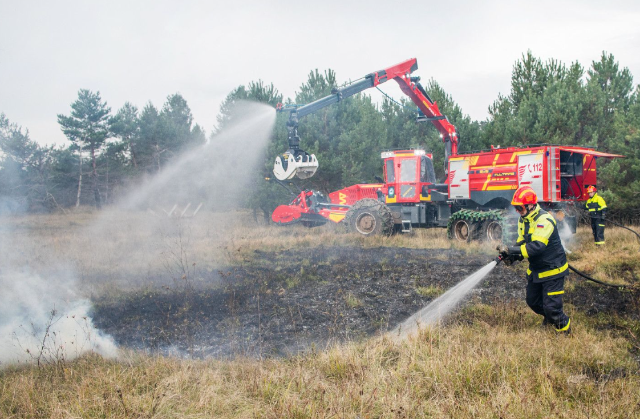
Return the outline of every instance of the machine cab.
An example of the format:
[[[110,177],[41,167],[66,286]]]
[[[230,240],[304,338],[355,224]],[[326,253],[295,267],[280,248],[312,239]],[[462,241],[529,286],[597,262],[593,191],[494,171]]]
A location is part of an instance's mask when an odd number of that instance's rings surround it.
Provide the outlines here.
[[[385,196],[385,203],[414,203],[422,201],[422,195],[423,185],[435,183],[435,174],[431,160],[432,155],[427,153],[423,150],[405,150],[401,151],[386,151],[381,153],[381,156],[384,160],[384,176],[385,186],[382,191]]]

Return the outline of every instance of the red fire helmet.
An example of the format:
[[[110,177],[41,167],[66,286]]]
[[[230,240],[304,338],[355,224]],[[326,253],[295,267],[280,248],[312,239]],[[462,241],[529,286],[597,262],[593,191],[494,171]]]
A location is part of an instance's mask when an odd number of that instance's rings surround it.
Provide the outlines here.
[[[587,187],[587,193],[597,192],[597,188],[595,186],[591,185]]]
[[[537,196],[533,189],[529,186],[520,186],[515,192],[511,204],[515,206],[522,205],[537,204],[538,200]]]

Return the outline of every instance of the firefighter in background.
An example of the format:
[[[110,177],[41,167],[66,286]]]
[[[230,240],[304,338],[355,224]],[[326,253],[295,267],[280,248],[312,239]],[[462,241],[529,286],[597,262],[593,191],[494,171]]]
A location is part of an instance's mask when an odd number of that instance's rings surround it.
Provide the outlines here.
[[[537,195],[530,186],[522,186],[516,190],[512,202],[515,209],[520,215],[518,223],[518,238],[515,246],[502,246],[500,250],[501,256],[505,263],[509,264],[517,260],[529,259],[529,268],[527,272],[526,302],[534,312],[544,317],[543,326],[553,325],[557,332],[569,334],[571,329],[571,320],[563,311],[564,280],[569,271],[566,255],[561,242],[555,219],[538,205]]]
[[[604,233],[605,227],[604,223],[607,206],[603,198],[597,194],[597,190],[595,186],[590,186],[586,189],[589,195],[589,200],[587,200],[585,205],[591,219],[591,225],[595,243],[597,245],[604,245],[605,243]]]

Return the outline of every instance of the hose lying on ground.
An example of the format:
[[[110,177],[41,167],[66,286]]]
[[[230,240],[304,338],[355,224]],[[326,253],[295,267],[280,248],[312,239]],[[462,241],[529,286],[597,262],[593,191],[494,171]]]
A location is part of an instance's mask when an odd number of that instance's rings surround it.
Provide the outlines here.
[[[630,231],[636,235],[639,241],[640,241],[640,234],[639,234],[635,231],[621,224],[615,222],[607,218],[606,217],[604,221],[608,222],[617,226],[625,229]]]
[[[586,279],[605,286],[617,288],[619,289],[636,288],[635,286],[623,285],[607,283],[596,279],[578,270],[571,265],[568,265],[569,269]],[[505,260],[504,256],[500,255],[495,259],[496,265]]]
[[[607,283],[601,281],[591,277],[573,267],[572,265],[569,265],[569,269],[586,279],[602,285],[611,287],[620,288],[636,288],[628,285],[619,285]],[[605,219],[605,221],[630,231],[636,235],[640,242],[640,234],[633,230],[625,226],[615,222],[609,219]]]
[[[620,288],[632,288],[631,286],[625,285],[620,285],[612,284],[604,282],[601,281],[591,277],[578,270],[571,265],[569,265],[569,269],[571,270],[580,276],[584,277],[586,279],[602,285],[611,287]]]

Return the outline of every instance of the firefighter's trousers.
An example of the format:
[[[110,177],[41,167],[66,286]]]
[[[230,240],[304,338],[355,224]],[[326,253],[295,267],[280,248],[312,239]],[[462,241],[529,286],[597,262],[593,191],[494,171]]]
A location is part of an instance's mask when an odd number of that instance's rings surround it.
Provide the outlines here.
[[[604,221],[601,217],[592,217],[591,220],[592,234],[593,232],[594,240],[596,245],[601,245],[605,243],[604,232],[605,228]]]
[[[554,325],[557,331],[564,331],[568,329],[570,324],[570,320],[563,310],[564,277],[535,283],[531,275],[527,275],[526,301],[530,308],[536,313],[545,317],[547,321]]]

